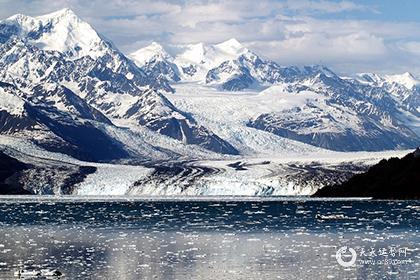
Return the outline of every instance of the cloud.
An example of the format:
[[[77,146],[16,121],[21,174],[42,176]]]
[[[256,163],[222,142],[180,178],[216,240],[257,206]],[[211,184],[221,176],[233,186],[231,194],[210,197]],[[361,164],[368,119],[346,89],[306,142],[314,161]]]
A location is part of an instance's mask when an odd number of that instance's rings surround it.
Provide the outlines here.
[[[334,36],[330,37],[329,34],[321,33],[311,33],[296,37],[292,37],[284,40],[265,42],[254,42],[250,44],[251,48],[257,49],[269,56],[285,64],[308,64],[312,64],[321,62],[328,63],[340,61],[371,60],[386,54],[387,50],[382,39],[369,34],[362,31],[360,32],[342,36]]]
[[[337,2],[321,0],[321,1],[296,0],[293,1],[289,0],[284,7],[290,10],[294,10],[299,12],[303,12],[311,14],[316,13],[338,13],[348,11],[376,11],[371,7],[365,5],[357,4],[353,2],[347,1],[343,1]]]
[[[79,0],[23,0],[17,1],[1,0],[0,18],[4,18],[17,13],[36,15],[48,13],[68,6],[84,19],[93,25],[98,31],[111,40],[124,52],[129,53],[153,41],[158,41],[165,45],[172,45],[201,42],[216,43],[234,37],[250,48],[268,58],[273,59],[283,64],[306,64],[323,63],[342,72],[393,71],[419,69],[412,57],[420,55],[420,22],[372,20],[360,18],[353,13],[377,13],[376,7],[350,1],[304,0],[244,0],[240,1],[228,0],[141,0],[112,0],[108,1],[94,0],[89,1]]]
[[[420,56],[420,41],[409,41],[411,42],[406,42],[398,44],[399,48],[403,51],[408,52],[414,55],[419,56]]]

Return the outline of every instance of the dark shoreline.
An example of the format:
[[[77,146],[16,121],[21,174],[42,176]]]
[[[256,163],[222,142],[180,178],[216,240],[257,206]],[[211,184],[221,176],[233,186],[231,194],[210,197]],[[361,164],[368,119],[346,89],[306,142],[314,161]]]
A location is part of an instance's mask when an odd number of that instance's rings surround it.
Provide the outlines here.
[[[370,197],[374,199],[405,200],[420,200],[420,149],[418,148],[414,152],[407,155],[402,158],[391,158],[387,160],[382,160],[377,164],[369,168],[367,172],[355,175],[346,182],[338,184],[327,186],[318,190],[312,197]]]

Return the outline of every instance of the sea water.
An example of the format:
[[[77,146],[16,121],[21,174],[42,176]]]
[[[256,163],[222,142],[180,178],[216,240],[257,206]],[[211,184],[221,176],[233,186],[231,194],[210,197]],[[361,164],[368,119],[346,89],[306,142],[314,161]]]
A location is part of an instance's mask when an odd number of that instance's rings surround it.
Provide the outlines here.
[[[14,279],[13,273],[20,269],[36,270],[45,269],[57,269],[65,275],[60,279],[419,279],[420,201],[376,201],[351,199],[329,200],[314,199],[213,197],[207,198],[65,198],[28,196],[24,197],[0,197],[0,279]],[[344,247],[347,254],[338,255],[338,250]],[[352,251],[356,256],[352,264]]]

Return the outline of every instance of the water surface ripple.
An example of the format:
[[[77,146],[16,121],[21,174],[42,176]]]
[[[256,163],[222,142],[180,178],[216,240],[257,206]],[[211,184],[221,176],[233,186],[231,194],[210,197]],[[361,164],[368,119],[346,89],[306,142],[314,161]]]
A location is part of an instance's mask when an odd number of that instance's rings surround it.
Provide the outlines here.
[[[224,200],[207,200],[96,200],[38,200],[0,199],[0,279],[13,279],[13,272],[21,268],[39,269],[44,268],[57,268],[65,274],[65,279],[306,279],[419,279],[419,231],[420,201],[317,200],[306,199],[302,200]],[[359,253],[355,265],[347,268],[339,265],[336,259],[336,250],[343,246],[354,248]],[[405,255],[400,254],[386,256],[377,254],[382,250],[392,253],[392,248],[406,250]],[[362,254],[374,250],[375,255]]]

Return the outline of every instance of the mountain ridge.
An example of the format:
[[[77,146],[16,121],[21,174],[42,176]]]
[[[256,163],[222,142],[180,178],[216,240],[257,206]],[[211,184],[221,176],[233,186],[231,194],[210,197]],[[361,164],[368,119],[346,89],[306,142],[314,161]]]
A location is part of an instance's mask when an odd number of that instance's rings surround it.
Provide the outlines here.
[[[92,108],[91,113],[97,110],[92,116],[100,116],[99,112],[105,116],[95,120],[109,125],[113,125],[109,119],[118,118],[130,118],[128,112],[140,104],[152,104],[144,115],[154,116],[154,123],[139,122],[138,124],[174,139],[179,139],[180,131],[188,132],[183,140],[186,144],[192,143],[222,152],[237,153],[235,149],[207,129],[197,124],[193,118],[178,110],[163,96],[158,91],[173,91],[167,80],[152,76],[136,66],[133,62],[117,49],[102,39],[90,25],[79,19],[71,10],[62,10],[58,12],[39,17],[16,16],[0,22],[0,33],[2,38],[9,38],[0,47],[0,64],[2,68],[0,72],[0,80],[13,84],[17,87],[21,98],[38,106],[42,103],[52,103],[56,110],[71,112],[76,103],[83,104],[85,113],[87,106]],[[74,30],[65,28],[68,24],[78,29],[81,25],[94,39],[94,44],[84,49],[74,45],[80,38],[73,36]],[[66,87],[67,94],[63,94],[58,91],[53,93],[44,89],[38,90],[36,94],[34,90],[39,84],[48,85],[57,85]],[[51,46],[43,48],[39,48],[39,42],[47,42],[45,38],[55,37],[57,27],[65,34]],[[182,115],[191,121],[187,123],[181,119],[168,117],[167,110]],[[73,105],[65,102],[63,98],[68,97],[72,94]],[[67,49],[53,48],[62,43],[69,45]],[[220,147],[213,145],[213,141],[220,143]],[[44,22],[48,22],[48,28],[44,28]],[[71,36],[75,41],[66,41]],[[197,136],[203,141],[196,141]],[[21,22],[25,26],[18,26]],[[34,98],[37,94],[39,98]]]
[[[217,44],[207,45],[201,43],[182,46],[179,55],[171,56],[162,45],[155,42],[127,56],[120,51],[88,24],[67,8],[54,13],[38,17],[19,15],[0,21],[0,81],[14,86],[13,92],[32,113],[20,125],[15,118],[12,122],[19,126],[35,123],[44,128],[43,137],[52,137],[64,145],[86,152],[86,147],[95,144],[86,142],[73,129],[80,131],[88,130],[101,135],[101,139],[118,151],[116,159],[130,157],[127,143],[123,143],[108,132],[120,129],[115,123],[123,122],[130,123],[129,129],[145,128],[158,134],[162,137],[169,137],[185,145],[197,146],[222,155],[237,155],[250,148],[237,139],[253,136],[240,135],[234,140],[236,147],[219,135],[232,137],[227,122],[230,116],[226,115],[224,124],[214,120],[206,104],[202,103],[202,112],[191,112],[191,95],[176,91],[177,85],[190,84],[190,91],[200,90],[200,85],[227,95],[234,92],[262,96],[253,100],[260,109],[247,119],[238,119],[234,127],[243,133],[252,131],[260,136],[258,131],[320,147],[340,151],[351,151],[411,148],[419,144],[420,90],[416,78],[408,73],[398,76],[382,76],[368,73],[354,78],[341,77],[325,66],[319,65],[298,67],[281,65],[258,55],[233,38]],[[5,113],[28,112],[17,105]],[[71,132],[79,136],[77,140],[66,134]],[[11,105],[4,100],[0,100],[4,108]],[[153,154],[161,147],[153,147],[149,154]],[[4,120],[11,120],[9,115],[5,115]],[[277,106],[266,106],[270,102]],[[55,122],[55,127],[47,126]],[[147,143],[148,148],[155,143]],[[220,109],[219,114],[226,114]],[[239,93],[236,102],[241,98]]]

